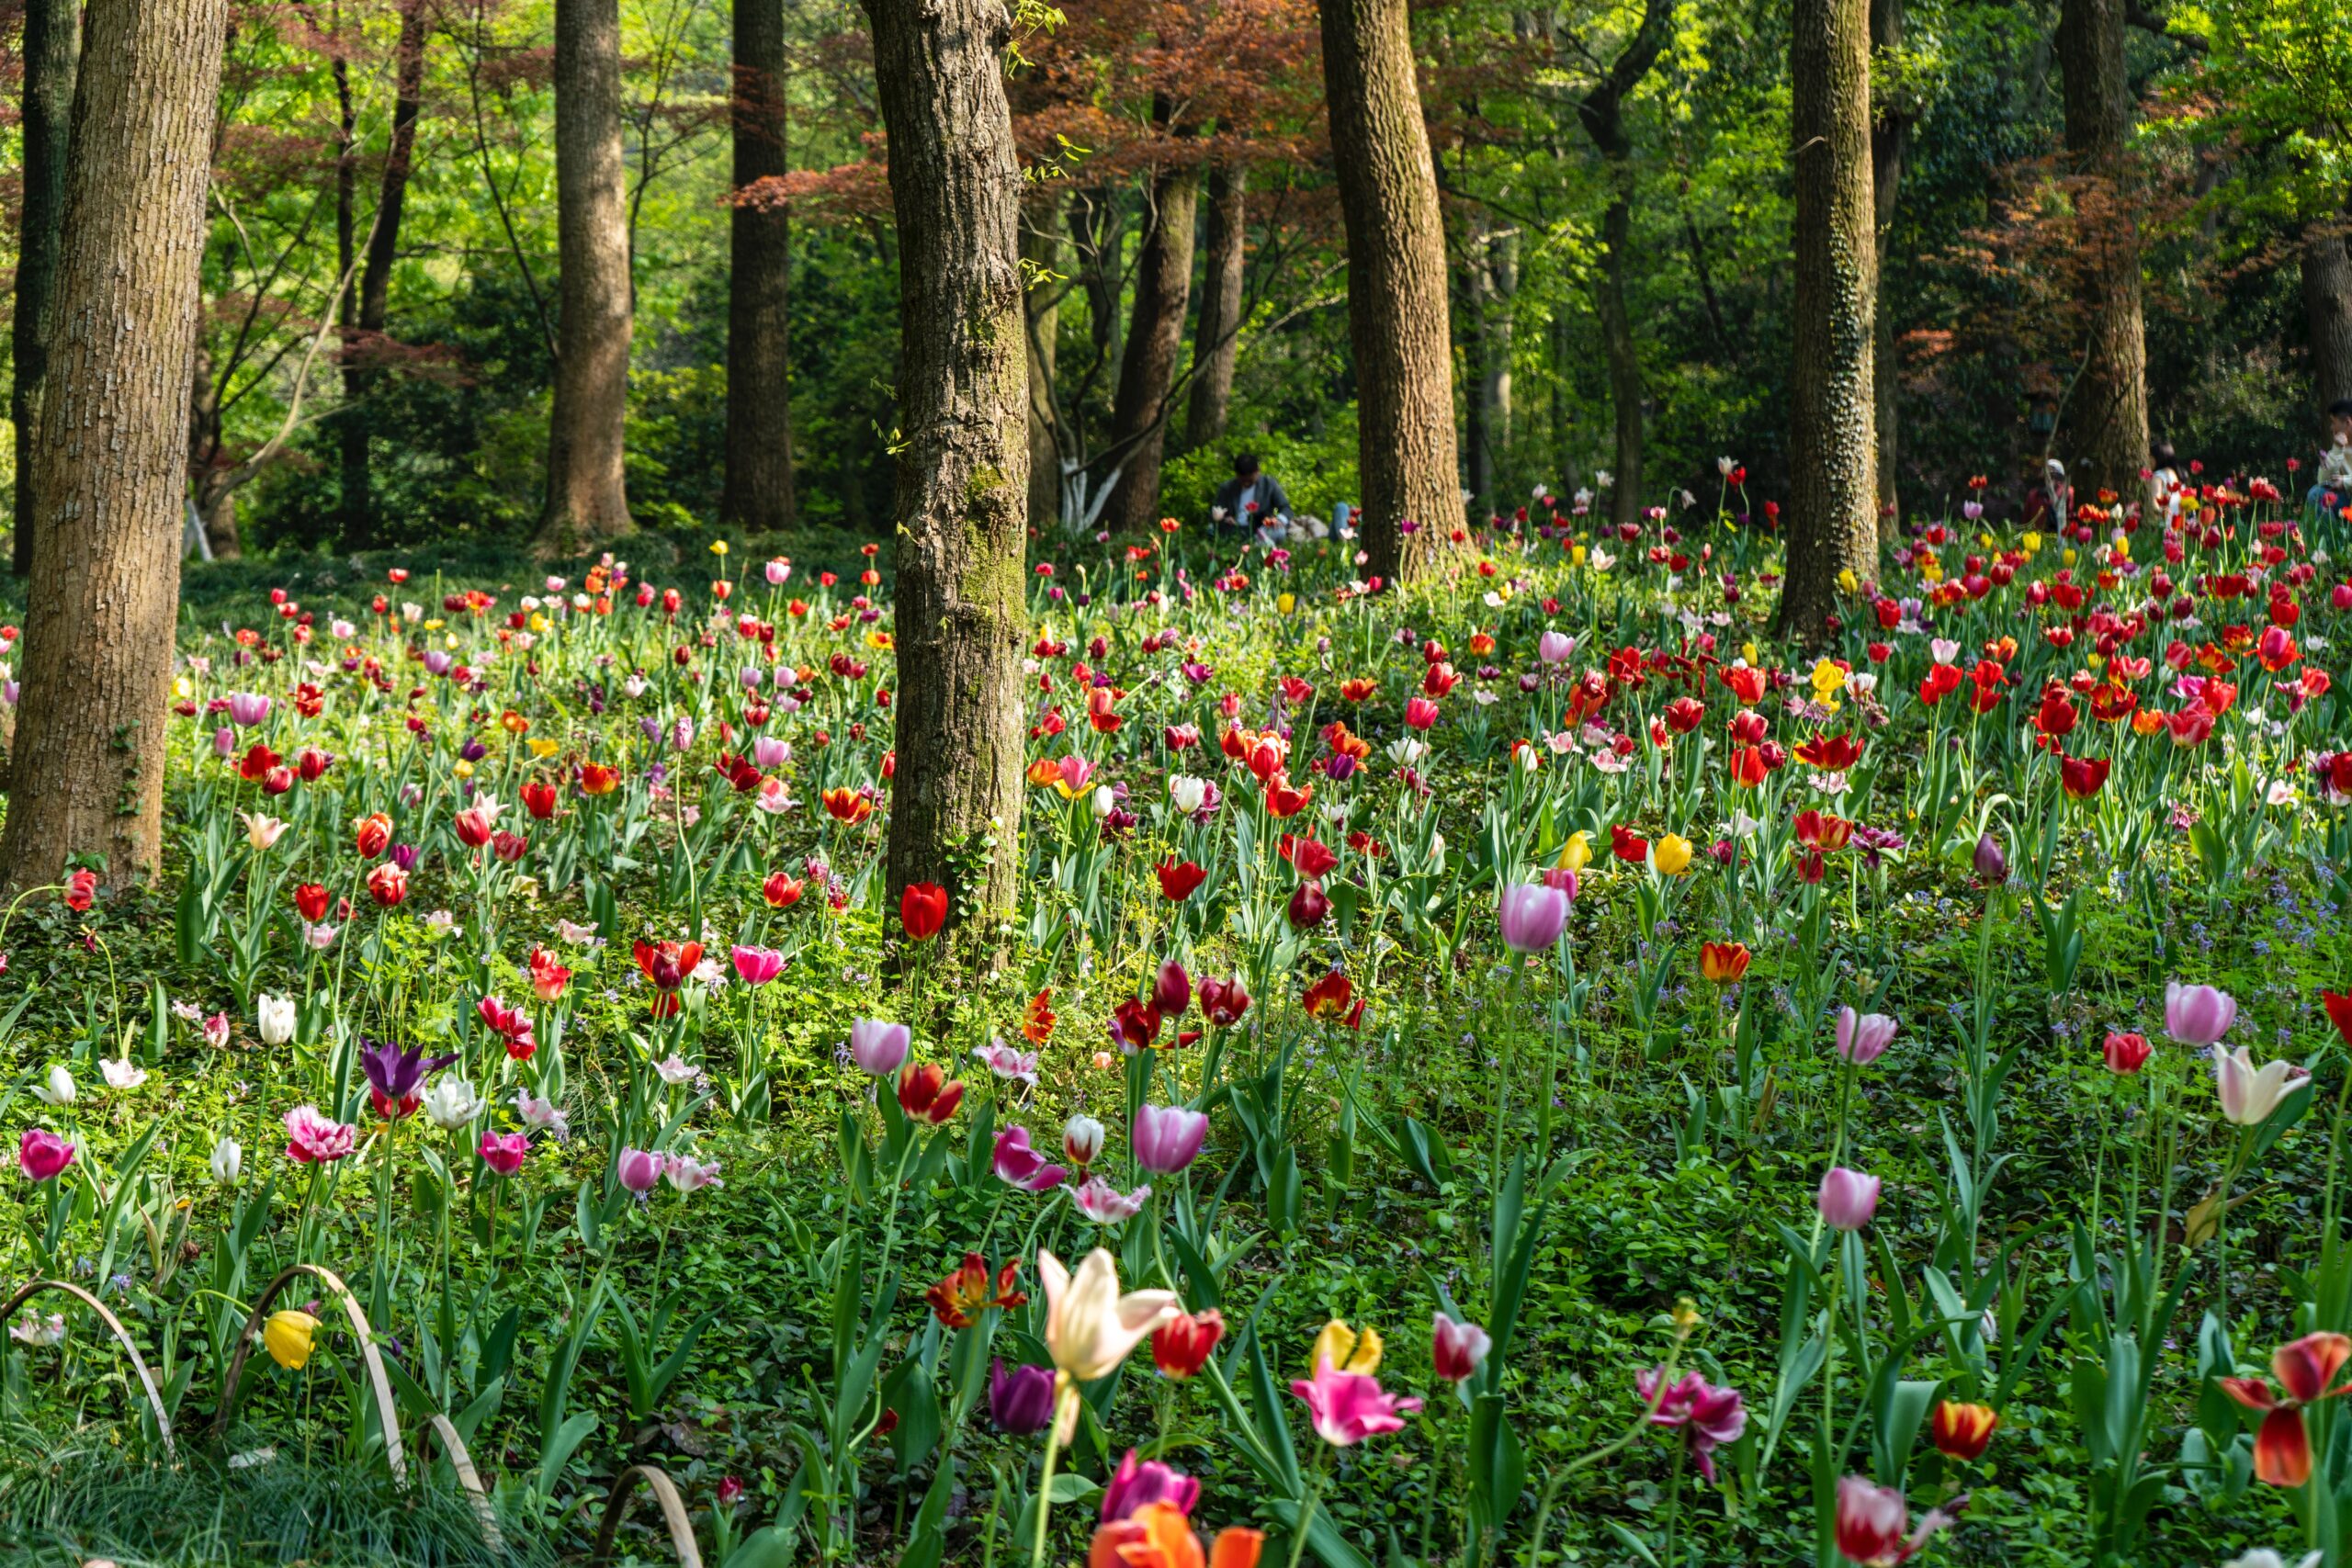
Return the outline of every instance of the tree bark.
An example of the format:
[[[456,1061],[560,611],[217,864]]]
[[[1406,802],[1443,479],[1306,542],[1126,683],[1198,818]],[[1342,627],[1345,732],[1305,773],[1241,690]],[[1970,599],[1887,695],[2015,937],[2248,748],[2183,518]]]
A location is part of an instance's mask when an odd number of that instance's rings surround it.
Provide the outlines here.
[[[2323,412],[2336,400],[2352,398],[2352,254],[2341,220],[2333,220],[2316,226],[2306,237],[2301,253],[2301,285],[2307,317],[2316,408]]]
[[[898,407],[900,428],[895,497],[899,689],[887,858],[889,908],[910,883],[933,883],[950,889],[949,928],[959,947],[1001,952],[992,930],[1013,911],[1023,767],[1022,657],[1028,632],[1023,572],[1028,455],[1024,294],[1018,261],[1022,181],[999,60],[1012,26],[1002,0],[867,0],[900,256],[901,335]]]
[[[1881,532],[1892,540],[1900,524],[1898,378],[1894,370],[1894,316],[1882,297],[1875,312],[1873,381],[1875,394],[1876,479]],[[1882,101],[1873,106],[1871,146],[1875,267],[1882,280],[1886,270],[1912,115],[1907,104]],[[1905,0],[1871,0],[1870,15],[1872,51],[1898,51],[1904,47],[1905,28]]]
[[[1059,292],[1057,284],[1026,286],[1028,418],[1030,461],[1027,504],[1030,531],[1057,521],[1060,515],[1060,453],[1055,432],[1055,378],[1059,320]],[[1042,273],[1062,274],[1064,254],[1062,196],[1050,191],[1041,206],[1023,224],[1021,236],[1021,256]]]
[[[1632,257],[1631,219],[1634,190],[1633,143],[1623,123],[1623,105],[1654,64],[1668,37],[1673,13],[1666,0],[1647,0],[1640,26],[1606,74],[1577,102],[1578,121],[1601,157],[1610,197],[1602,220],[1602,265],[1595,285],[1596,315],[1601,331],[1614,418],[1613,483],[1611,494],[1611,521],[1620,525],[1639,525],[1645,502],[1645,394],[1625,289]]]
[[[621,122],[618,0],[556,0],[553,68],[560,278],[557,361],[549,434],[547,495],[537,539],[543,553],[567,554],[630,531],[623,455],[632,306]]]
[[[1456,555],[1464,515],[1455,436],[1444,240],[1436,181],[1419,101],[1406,0],[1324,0],[1319,12],[1332,149],[1347,241],[1350,332],[1358,390],[1361,526],[1370,574],[1393,581],[1412,580]]]
[[[1871,133],[1869,0],[1797,0],[1792,17],[1792,99],[1794,224],[1791,468],[1786,569],[1780,615],[1781,630],[1811,642],[1825,635],[1846,571],[1862,579],[1874,573],[1877,532],[1874,367],[1876,271]]]
[[[395,44],[395,101],[390,141],[379,182],[377,208],[363,259],[356,309],[344,344],[344,409],[339,436],[341,528],[346,549],[368,548],[381,543],[372,513],[372,480],[368,397],[381,383],[382,368],[367,361],[378,353],[389,315],[389,281],[395,262],[421,106],[427,27],[426,0],[401,0],[401,28]]]
[[[1245,290],[1247,212],[1247,165],[1221,164],[1208,172],[1203,294],[1195,322],[1193,377],[1184,431],[1185,449],[1196,449],[1222,440],[1227,428]]]
[[[1118,531],[1152,529],[1159,516],[1159,483],[1174,381],[1189,304],[1199,188],[1198,171],[1186,168],[1160,172],[1152,179],[1151,200],[1134,283],[1130,322],[1115,394],[1109,456],[1121,476],[1103,514],[1103,526]]]
[[[17,457],[14,498],[13,569],[19,577],[29,575],[33,566],[36,523],[40,512],[28,455],[36,438],[68,173],[67,155],[80,45],[81,6],[79,0],[26,0],[22,37],[22,196],[12,332],[13,386],[10,409]]]
[[[234,462],[225,454],[220,385],[215,381],[211,354],[199,325],[190,354],[190,415],[187,429],[187,456],[190,493],[212,559],[236,559],[243,554],[236,522]]]
[[[720,520],[729,527],[771,533],[793,526],[796,512],[789,377],[789,214],[782,208],[735,207],[730,214],[726,472]],[[733,182],[738,188],[788,171],[786,55],[782,0],[734,0]]]
[[[227,24],[227,0],[90,0],[74,118],[47,374],[31,460],[44,514],[36,534],[35,570],[44,591],[30,597],[8,811],[0,839],[0,890],[60,883],[71,860],[101,863],[103,881],[117,886],[153,875],[161,862],[161,817],[183,514],[190,379],[213,124]]]
[[[2083,367],[2065,413],[2079,463],[2076,489],[2086,497],[2100,488],[2128,496],[2140,493],[2139,473],[2149,457],[2149,430],[2139,231],[2127,152],[2134,110],[2124,60],[2127,0],[2064,0],[2055,39],[2063,74],[2064,141],[2071,163],[2086,186],[2077,196],[2081,251],[2087,259],[2086,299],[2089,312]]]

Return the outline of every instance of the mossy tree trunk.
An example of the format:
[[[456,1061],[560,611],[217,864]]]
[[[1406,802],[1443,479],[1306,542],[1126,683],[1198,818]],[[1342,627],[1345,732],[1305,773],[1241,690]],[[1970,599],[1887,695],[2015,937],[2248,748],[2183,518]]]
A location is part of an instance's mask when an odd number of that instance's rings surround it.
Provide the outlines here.
[[[1114,530],[1151,529],[1159,518],[1159,484],[1174,382],[1189,305],[1198,208],[1198,170],[1186,167],[1160,171],[1151,180],[1143,241],[1136,263],[1131,317],[1114,398],[1109,457],[1121,477],[1103,514],[1104,525]]]
[[[896,756],[887,854],[888,908],[910,883],[936,883],[951,891],[950,936],[966,946],[994,942],[971,927],[1009,918],[1013,906],[1023,779],[1022,659],[1027,630],[1023,568],[1029,453],[1023,287],[1018,264],[1021,177],[1000,64],[1012,23],[1002,0],[867,0],[900,256],[901,344],[898,383]]]
[[[216,100],[228,22],[227,0],[91,0],[86,10],[44,387],[30,460],[40,506],[33,570],[42,588],[30,595],[6,830],[0,834],[0,890],[57,884],[74,861],[101,863],[107,885],[150,878],[161,863],[161,818],[201,249]]]
[[[1821,638],[1834,615],[1842,574],[1870,577],[1875,565],[1877,531],[1874,355],[1876,333],[1876,251],[1870,87],[1869,0],[1796,0],[1792,17],[1791,128],[1794,200],[1791,468],[1785,575],[1779,620],[1782,632],[1808,641]]]
[[[53,299],[68,172],[67,158],[81,33],[81,0],[26,0],[20,48],[22,77],[20,229],[12,328],[13,380],[10,412],[17,454],[14,502],[13,567],[19,577],[30,573],[39,502],[33,488],[34,466],[24,458],[37,437],[39,400],[46,367],[46,342]]]
[[[1196,320],[1191,388],[1183,437],[1188,451],[1222,440],[1228,422],[1246,279],[1247,165],[1237,164],[1212,168],[1207,178],[1203,295]]]

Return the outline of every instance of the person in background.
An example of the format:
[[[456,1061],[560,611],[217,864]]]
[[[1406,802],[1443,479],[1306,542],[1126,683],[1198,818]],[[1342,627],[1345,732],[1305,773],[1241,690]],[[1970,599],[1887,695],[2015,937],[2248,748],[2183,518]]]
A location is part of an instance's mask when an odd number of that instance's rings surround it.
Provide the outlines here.
[[[1262,472],[1257,454],[1245,452],[1234,457],[1234,476],[1220,487],[1213,502],[1212,518],[1216,531],[1244,533],[1262,542],[1277,542],[1283,536],[1291,513],[1291,502],[1277,480]]]
[[[2314,520],[2336,520],[2345,507],[2352,505],[2352,399],[2338,399],[2327,408],[2328,439],[2323,451],[2315,481],[2306,497],[2307,508]]]
[[[2180,495],[2181,484],[2175,448],[2169,442],[2160,441],[2153,446],[2145,517],[2169,525],[2177,521],[2181,506]]]

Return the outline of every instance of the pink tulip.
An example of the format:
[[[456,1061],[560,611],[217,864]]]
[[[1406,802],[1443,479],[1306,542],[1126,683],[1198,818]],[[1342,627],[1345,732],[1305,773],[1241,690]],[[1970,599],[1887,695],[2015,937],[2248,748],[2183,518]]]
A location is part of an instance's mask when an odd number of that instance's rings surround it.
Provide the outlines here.
[[[732,961],[737,973],[746,984],[755,987],[763,986],[774,980],[781,971],[785,961],[784,954],[777,949],[738,944],[732,947]]]
[[[503,1134],[485,1131],[477,1151],[484,1165],[498,1175],[511,1177],[522,1167],[528,1151],[527,1136],[519,1133]]]
[[[1717,1478],[1712,1455],[1716,1447],[1736,1442],[1745,1432],[1747,1417],[1742,1395],[1734,1389],[1709,1384],[1700,1373],[1688,1371],[1670,1384],[1661,1384],[1660,1369],[1650,1369],[1636,1374],[1636,1389],[1650,1408],[1651,1425],[1684,1428],[1689,1451],[1710,1483]]]
[[[1203,1145],[1208,1125],[1207,1114],[1177,1107],[1161,1107],[1147,1103],[1137,1108],[1130,1136],[1131,1150],[1139,1168],[1156,1174],[1171,1175],[1182,1171],[1196,1158]]]
[[[1153,998],[1155,1004],[1166,1018],[1180,1017],[1190,1005],[1193,990],[1191,978],[1182,963],[1172,958],[1162,964],[1156,976]]]
[[[2185,985],[2176,980],[2167,983],[2165,1004],[2165,1024],[2168,1034],[2180,1043],[2195,1045],[2216,1044],[2233,1024],[2238,1006],[2233,997],[2211,987]]]
[[[1434,1371],[1440,1378],[1458,1384],[1476,1374],[1491,1349],[1491,1338],[1481,1326],[1457,1320],[1441,1311],[1432,1316],[1431,1352]]]
[[[1834,1229],[1848,1232],[1858,1231],[1871,1224],[1880,1197],[1881,1179],[1843,1167],[1832,1168],[1824,1177],[1818,1193],[1818,1210],[1825,1223]]]
[[[36,1182],[46,1181],[57,1177],[72,1164],[75,1154],[74,1145],[46,1130],[28,1128],[21,1134],[19,1153],[20,1168],[25,1177]]]
[[[1866,1066],[1877,1059],[1890,1044],[1897,1030],[1896,1021],[1885,1015],[1874,1013],[1860,1016],[1851,1006],[1841,1009],[1836,1023],[1836,1050],[1840,1058],[1855,1066]]]
[[[1417,1399],[1399,1399],[1384,1392],[1374,1375],[1340,1371],[1327,1357],[1318,1359],[1314,1379],[1293,1381],[1292,1392],[1306,1404],[1317,1434],[1334,1447],[1351,1446],[1375,1435],[1399,1430],[1405,1426],[1399,1412],[1418,1411],[1421,1402]]]
[[[1515,953],[1529,953],[1548,951],[1559,939],[1565,927],[1569,902],[1566,893],[1543,883],[1507,886],[1498,900],[1498,924],[1505,944]]]
[[[630,1191],[642,1194],[650,1190],[662,1177],[665,1162],[660,1154],[635,1148],[624,1148],[616,1160],[617,1173],[622,1185]]]
[[[288,1156],[299,1163],[312,1164],[331,1163],[350,1155],[356,1144],[356,1128],[326,1118],[313,1105],[304,1104],[288,1112],[282,1120],[288,1136]]]
[[[1439,708],[1434,702],[1423,697],[1415,697],[1408,700],[1405,712],[1405,721],[1408,728],[1425,732],[1435,725],[1439,716]]]
[[[1029,1132],[1016,1123],[1007,1127],[998,1134],[993,1154],[993,1168],[998,1178],[1009,1185],[1032,1192],[1048,1191],[1067,1181],[1069,1173],[1066,1168],[1049,1163],[1031,1146]]]

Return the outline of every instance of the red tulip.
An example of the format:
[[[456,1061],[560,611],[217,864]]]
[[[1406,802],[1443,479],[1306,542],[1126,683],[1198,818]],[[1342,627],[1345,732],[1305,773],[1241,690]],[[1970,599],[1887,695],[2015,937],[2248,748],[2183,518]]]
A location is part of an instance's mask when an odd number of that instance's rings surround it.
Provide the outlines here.
[[[915,883],[907,885],[902,893],[900,906],[901,923],[909,939],[917,942],[929,941],[939,933],[948,914],[949,899],[945,888],[932,883]]]
[[[1171,858],[1161,863],[1155,871],[1163,897],[1172,902],[1181,901],[1188,897],[1203,885],[1206,874],[1203,868],[1191,861],[1178,862]]]

